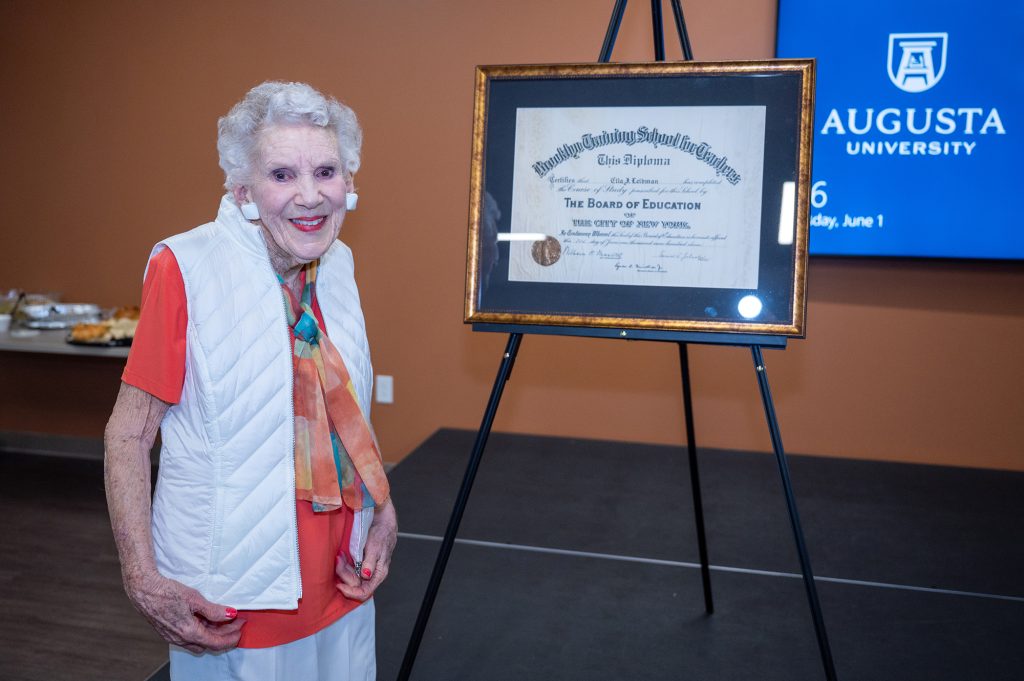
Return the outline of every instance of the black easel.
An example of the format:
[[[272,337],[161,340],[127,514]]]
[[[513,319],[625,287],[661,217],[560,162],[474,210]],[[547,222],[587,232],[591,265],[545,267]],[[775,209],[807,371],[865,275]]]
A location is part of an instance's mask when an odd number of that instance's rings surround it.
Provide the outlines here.
[[[682,384],[688,456],[706,613],[714,613],[696,449],[688,357],[688,343],[723,344],[750,347],[774,452],[780,472],[819,648],[827,680],[833,681],[837,678],[799,517],[761,350],[765,347],[785,348],[786,338],[769,336],[605,329],[505,325],[495,324],[473,324],[474,331],[507,332],[509,336],[467,468],[399,672],[398,681],[408,681],[440,586],[504,388],[510,377],[524,333],[594,337],[616,337],[640,340],[675,342],[678,346]],[[628,0],[616,0],[598,61],[609,62]],[[664,35],[661,0],[651,0],[655,61],[665,61]],[[693,57],[680,0],[670,0],[684,60],[689,62]]]

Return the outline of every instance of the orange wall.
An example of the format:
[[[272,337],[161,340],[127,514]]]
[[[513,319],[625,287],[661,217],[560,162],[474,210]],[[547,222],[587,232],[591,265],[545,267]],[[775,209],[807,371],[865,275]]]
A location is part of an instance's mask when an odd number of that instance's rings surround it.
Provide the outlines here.
[[[6,134],[0,149],[0,286],[61,291],[70,299],[113,305],[137,301],[144,259],[154,241],[212,218],[223,181],[216,163],[215,122],[250,86],[268,78],[306,80],[352,104],[363,121],[366,137],[359,212],[350,216],[342,236],[354,249],[377,370],[395,376],[396,404],[374,406],[374,420],[389,460],[398,460],[438,427],[477,428],[505,340],[499,335],[473,333],[461,324],[474,64],[595,60],[613,3],[578,0],[367,2],[332,0],[216,2],[16,0],[0,4],[0,123]],[[793,452],[1024,470],[1019,349],[1024,347],[1024,269],[1018,264],[813,259],[810,267],[808,337],[766,357],[787,450]],[[497,421],[498,430],[663,443],[683,441],[676,351],[673,345],[527,336]],[[99,437],[118,384],[117,362],[0,354],[0,430],[35,430]],[[699,444],[760,451],[770,449],[748,350],[697,346],[691,353]],[[685,7],[695,53],[701,59],[762,58],[772,56],[776,0],[687,0]],[[627,11],[615,60],[645,60],[651,57],[648,3],[634,2]],[[680,56],[669,32],[669,58]]]

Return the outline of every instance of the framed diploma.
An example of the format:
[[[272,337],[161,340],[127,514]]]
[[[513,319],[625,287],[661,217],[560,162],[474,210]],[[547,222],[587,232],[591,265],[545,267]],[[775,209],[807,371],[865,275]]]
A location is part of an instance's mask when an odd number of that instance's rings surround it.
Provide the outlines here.
[[[477,68],[476,79],[465,321],[473,323],[803,336],[814,81],[813,60],[776,60],[755,62],[486,66]]]

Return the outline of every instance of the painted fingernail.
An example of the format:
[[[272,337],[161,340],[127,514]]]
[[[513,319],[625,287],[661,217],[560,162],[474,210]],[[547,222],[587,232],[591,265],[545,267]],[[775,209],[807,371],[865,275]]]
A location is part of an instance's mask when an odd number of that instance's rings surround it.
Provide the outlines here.
[[[237,609],[230,607],[225,608],[225,616],[230,619],[233,619],[237,617]]]
[[[365,579],[369,579],[372,575],[372,571],[368,568],[364,568],[362,571],[362,575]]]

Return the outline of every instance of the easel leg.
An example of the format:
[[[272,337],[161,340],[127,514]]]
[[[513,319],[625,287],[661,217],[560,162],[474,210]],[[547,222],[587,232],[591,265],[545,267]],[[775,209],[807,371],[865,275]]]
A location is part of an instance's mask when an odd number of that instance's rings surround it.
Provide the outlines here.
[[[655,61],[665,61],[665,51],[662,10],[662,0],[651,0],[653,38],[655,57]]]
[[[472,452],[428,585],[398,676],[398,681],[408,681],[451,552],[493,422],[504,387],[510,376],[522,337],[522,333],[513,333],[509,337],[503,357]]]
[[[683,56],[683,61],[691,61],[694,59],[691,45],[680,0],[672,0],[672,7]]]
[[[609,23],[605,38],[598,58],[598,62],[605,63],[610,61],[611,54],[615,44],[624,13],[626,8],[627,0],[616,0]]]
[[[803,535],[777,420],[772,400],[765,367],[760,346],[751,346],[755,368],[773,446],[784,488],[788,510],[799,556],[805,589],[811,610],[820,653],[828,681],[836,681],[836,674],[823,617],[815,585],[809,557]]]
[[[697,456],[688,359],[688,347],[686,343],[678,342],[684,405],[684,413],[691,484],[702,577],[706,613],[712,614],[714,610],[711,587],[709,566]]]

